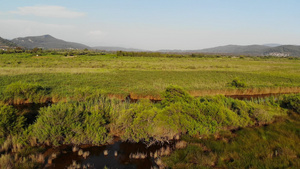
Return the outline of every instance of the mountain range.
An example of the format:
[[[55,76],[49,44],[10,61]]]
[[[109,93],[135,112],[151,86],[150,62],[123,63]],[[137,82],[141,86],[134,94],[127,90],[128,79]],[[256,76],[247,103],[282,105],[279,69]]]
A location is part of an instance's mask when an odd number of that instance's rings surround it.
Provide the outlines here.
[[[98,46],[96,47],[91,47],[94,49],[98,50],[113,51],[132,51],[137,52],[142,51],[146,51],[146,50],[131,48],[116,47],[102,46]]]
[[[222,46],[197,50],[160,50],[155,52],[162,52],[183,53],[199,53],[222,54],[243,55],[264,56],[268,55],[275,56],[300,56],[300,46],[291,45],[269,44],[263,45],[249,45],[245,46],[237,45],[232,45]],[[0,48],[17,47],[17,46],[32,49],[36,47],[46,49],[90,49],[112,51],[147,51],[145,50],[132,48],[112,47],[103,46],[91,47],[79,43],[69,42],[55,38],[50,35],[43,35],[41,36],[33,36],[20,38],[16,38],[11,40],[7,40],[0,37]]]
[[[300,56],[300,46],[290,45],[277,45],[273,47],[272,46],[264,45],[250,45],[246,46],[232,45],[226,45],[228,46],[223,46],[198,50],[193,51],[191,52],[202,53],[212,53],[219,54],[217,53],[225,54],[242,55],[269,56]]]
[[[13,42],[19,46],[31,49],[36,47],[46,49],[86,49],[84,48],[90,49],[90,47],[79,43],[69,42],[55,38],[50,35],[44,35],[42,36],[33,36],[21,38],[18,38],[12,39],[12,43]]]
[[[0,37],[0,49],[4,49],[12,47],[17,47],[18,45],[14,43],[13,42],[6,39],[4,39]]]

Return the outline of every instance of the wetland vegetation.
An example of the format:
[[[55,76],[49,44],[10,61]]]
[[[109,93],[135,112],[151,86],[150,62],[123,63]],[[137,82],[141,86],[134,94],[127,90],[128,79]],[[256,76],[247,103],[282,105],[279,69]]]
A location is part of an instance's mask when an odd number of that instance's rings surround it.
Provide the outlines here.
[[[18,53],[2,54],[0,62],[0,93],[7,92],[7,86],[13,83],[28,83],[38,85],[46,89],[46,95],[34,98],[39,99],[44,103],[45,96],[52,99],[55,102],[68,98],[75,97],[74,94],[80,95],[81,92],[92,93],[96,90],[102,90],[102,92],[122,98],[130,95],[134,98],[158,98],[165,88],[171,85],[175,85],[180,86],[195,96],[215,94],[237,94],[254,93],[258,94],[263,93],[276,92],[287,93],[291,91],[299,91],[300,81],[300,65],[299,58],[253,57],[245,57],[185,54],[164,54],[145,56],[141,54],[136,56],[119,56],[113,53],[96,53],[84,51],[72,52],[61,52],[42,51],[34,53]],[[246,86],[243,88],[229,84],[235,79],[241,80]],[[21,96],[19,101],[24,100]]]
[[[113,142],[114,135],[120,137],[122,141],[143,143],[148,146],[165,143],[180,137],[186,142],[187,147],[173,152],[168,156],[155,159],[159,167],[182,168],[278,168],[285,167],[298,168],[300,154],[299,149],[299,131],[300,95],[296,94],[272,96],[264,98],[241,100],[230,98],[223,95],[249,95],[291,93],[300,92],[300,58],[251,57],[241,56],[222,56],[198,54],[175,54],[132,52],[123,52],[111,53],[87,51],[54,51],[32,50],[33,51],[12,52],[0,54],[0,151],[0,168],[40,168],[46,164],[52,162],[52,155],[46,153],[47,146],[56,147],[63,145],[93,145],[98,146]],[[29,116],[27,112],[18,111],[10,104],[26,104],[28,103],[49,103],[49,105],[39,109],[38,113]]]

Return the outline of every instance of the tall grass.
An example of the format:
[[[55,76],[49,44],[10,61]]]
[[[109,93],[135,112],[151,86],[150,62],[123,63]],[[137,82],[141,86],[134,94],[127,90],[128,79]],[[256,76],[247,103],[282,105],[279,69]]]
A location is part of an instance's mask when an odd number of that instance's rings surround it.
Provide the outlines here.
[[[25,124],[25,118],[22,116],[18,116],[17,114],[17,110],[16,110],[11,106],[4,105],[0,105],[0,138],[1,140],[9,135],[14,135],[19,133],[17,132],[22,132],[22,129]]]
[[[169,86],[162,95],[163,100],[159,103],[154,103],[148,100],[140,100],[136,104],[109,98],[100,92],[94,93],[85,92],[86,89],[77,89],[78,96],[67,102],[60,102],[49,107],[42,108],[36,121],[22,132],[24,125],[15,125],[22,116],[15,116],[16,112],[12,107],[3,105],[1,109],[4,122],[0,126],[6,131],[2,136],[1,148],[6,152],[12,149],[20,156],[25,157],[25,162],[18,158],[11,159],[22,165],[29,161],[30,166],[39,165],[33,156],[38,157],[32,150],[32,146],[37,146],[43,144],[58,146],[64,144],[89,144],[98,145],[111,141],[112,135],[118,135],[124,140],[135,142],[143,142],[150,145],[156,142],[164,142],[182,135],[190,143],[187,149],[176,151],[165,163],[172,167],[217,167],[221,168],[232,167],[238,168],[252,165],[258,167],[264,165],[285,167],[289,164],[298,166],[296,158],[299,153],[292,148],[298,148],[292,141],[297,141],[297,136],[299,115],[290,113],[292,118],[287,117],[288,113],[286,109],[297,110],[299,103],[298,95],[281,96],[277,98],[271,98],[245,101],[230,98],[220,95],[195,98],[188,94],[183,88],[176,86]],[[274,139],[277,134],[287,130],[288,135],[292,137],[288,147],[282,147],[286,143],[281,136],[278,140]],[[282,126],[276,127],[274,133],[270,132],[274,128],[262,127],[256,131],[255,126],[272,126],[275,120]],[[266,147],[270,149],[266,154],[262,154],[263,162],[254,160],[257,156],[258,152],[263,151]],[[269,146],[259,146],[255,144],[260,141],[260,137],[265,140],[264,144],[270,144]],[[271,164],[273,159],[277,159],[284,165]],[[243,136],[240,141],[236,139],[235,134]],[[237,147],[249,152],[238,151]],[[255,142],[254,146],[246,141]],[[9,156],[3,158],[9,162]],[[227,132],[231,130],[237,131],[235,133]],[[243,135],[243,131],[249,131]],[[216,140],[222,140],[221,144]],[[248,160],[254,161],[248,164]],[[237,160],[236,164],[231,162]],[[205,138],[203,141],[198,138]],[[226,146],[224,151],[222,146]],[[4,119],[13,119],[8,121]]]
[[[298,144],[300,140],[299,133],[300,119],[299,115],[293,114],[288,117],[283,118],[278,122],[264,127],[254,128],[246,128],[233,133],[229,131],[224,132],[217,136],[212,136],[206,139],[185,138],[189,141],[188,147],[183,150],[177,150],[169,157],[164,157],[164,162],[171,168],[299,168],[300,166],[299,158],[300,148]]]
[[[179,134],[185,134],[197,137],[217,133],[223,130],[234,129],[242,127],[247,127],[257,125],[268,124],[274,121],[276,116],[281,116],[286,115],[286,111],[280,108],[278,103],[272,105],[265,102],[259,103],[252,101],[242,101],[224,97],[225,96],[217,96],[193,98],[185,91],[179,87],[169,86],[163,95],[164,98],[160,104],[154,104],[146,100],[131,104],[130,107],[122,111],[117,119],[116,124],[122,134],[123,139],[137,142],[140,141],[165,141]]]
[[[110,137],[108,135],[107,129],[105,126],[109,119],[105,119],[109,116],[109,106],[107,109],[104,105],[100,106],[96,103],[100,102],[73,102],[75,103],[69,102],[71,103],[59,103],[46,108],[41,109],[39,117],[37,119],[36,123],[33,124],[30,129],[30,133],[33,137],[37,138],[39,143],[50,143],[55,146],[62,144],[103,144],[107,142]]]
[[[196,58],[191,57],[179,58],[157,57],[127,57],[123,56],[119,57],[114,54],[100,55],[77,55],[72,58],[57,54],[47,54],[41,58],[27,54],[6,54],[1,55],[0,66],[0,93],[4,92],[10,84],[18,82],[34,84],[39,83],[42,87],[51,88],[51,97],[58,98],[72,97],[72,92],[78,88],[88,88],[92,93],[94,89],[99,89],[111,94],[126,96],[130,94],[138,96],[159,96],[168,85],[178,85],[189,91],[212,91],[230,91],[236,89],[226,84],[232,82],[236,77],[248,85],[241,90],[257,89],[261,88],[260,92],[266,91],[270,89],[275,90],[280,87],[283,92],[285,87],[300,87],[300,82],[299,69],[300,64],[299,60],[291,60],[287,58],[269,58],[247,57],[244,59],[224,57],[216,58]]]
[[[35,83],[28,83],[19,81],[17,82],[12,83],[8,85],[7,85],[3,92],[3,99],[5,102],[17,104],[21,102],[34,102],[36,103],[43,102],[46,100],[45,99],[49,93],[49,89],[48,89],[44,87],[39,84]]]

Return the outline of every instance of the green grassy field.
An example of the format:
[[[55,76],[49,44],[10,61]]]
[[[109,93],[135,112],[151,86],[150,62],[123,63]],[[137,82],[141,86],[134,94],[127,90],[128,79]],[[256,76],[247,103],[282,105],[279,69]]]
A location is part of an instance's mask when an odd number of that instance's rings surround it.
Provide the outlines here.
[[[231,57],[196,58],[190,57],[175,58],[161,57],[140,57],[118,56],[115,54],[97,54],[90,56],[86,55],[70,56],[43,54],[39,57],[34,54],[20,53],[22,54],[4,54],[0,55],[0,91],[5,90],[6,86],[14,82],[22,81],[28,83],[37,83],[43,86],[51,89],[50,97],[56,97],[60,98],[72,96],[75,90],[82,89],[92,91],[96,89],[110,94],[117,95],[126,96],[131,93],[143,96],[147,95],[158,96],[168,85],[178,85],[189,91],[224,90],[234,89],[234,87],[228,85],[233,79],[237,78],[246,83],[248,88],[300,87],[300,60],[293,58]]]
[[[162,157],[162,163],[171,168],[299,168],[299,95],[288,95],[243,101],[218,95],[197,98],[193,97],[204,93],[208,95],[221,94],[245,94],[282,93],[300,90],[300,58],[238,57],[217,56],[205,57],[192,57],[188,55],[167,57],[141,57],[119,56],[115,54],[96,53],[84,55],[67,56],[55,53],[55,54],[44,53],[38,54],[25,53],[0,55],[0,164],[0,168],[41,168],[47,157],[42,154],[44,150],[39,150],[39,146],[45,144],[55,146],[63,144],[91,144],[100,145],[110,141],[113,136],[119,136],[123,140],[137,142],[141,141],[147,144],[166,141],[177,136],[181,135],[188,145],[185,149],[177,150],[168,157]],[[7,104],[34,103],[42,103],[50,100],[54,102],[59,102],[40,110],[37,115],[28,120],[25,115]],[[143,99],[137,102],[129,102],[111,98],[113,96],[124,98],[128,95],[161,97],[164,99],[158,103]],[[231,132],[232,128],[238,131]]]

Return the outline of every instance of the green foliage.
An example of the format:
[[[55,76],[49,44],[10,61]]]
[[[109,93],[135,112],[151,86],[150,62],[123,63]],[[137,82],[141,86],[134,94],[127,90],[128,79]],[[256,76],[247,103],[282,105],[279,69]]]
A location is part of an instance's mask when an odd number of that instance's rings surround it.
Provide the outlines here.
[[[300,114],[300,94],[295,94],[297,95],[290,95],[284,96],[281,102],[281,106],[286,108],[291,109]]]
[[[194,145],[189,145],[183,150],[178,150],[169,157],[168,158],[164,158],[164,161],[167,166],[171,168],[183,168],[187,169],[194,168],[198,168],[194,165],[196,164],[200,162],[202,163],[201,168],[209,168],[209,166],[213,165],[216,159],[216,154],[212,152],[208,152],[204,155],[203,155],[198,152],[203,152],[203,150],[200,146]]]
[[[15,82],[8,85],[6,87],[3,93],[5,99],[4,100],[8,102],[13,102],[19,100],[24,100],[30,102],[39,102],[41,98],[45,97],[48,93],[49,95],[49,89],[48,89],[44,87],[39,84],[35,83],[27,83],[19,81],[20,82]]]
[[[234,77],[245,80],[246,79],[247,86],[253,88],[257,91],[262,93],[280,87],[297,87],[300,83],[300,75],[298,71],[299,65],[299,60],[290,60],[286,58],[271,58],[249,57],[243,59],[224,57],[203,57],[197,54],[192,57],[173,58],[165,57],[117,57],[117,54],[109,53],[103,54],[88,50],[88,54],[84,54],[86,51],[77,50],[73,51],[74,57],[65,57],[64,53],[68,54],[70,50],[58,51],[53,51],[43,50],[42,57],[32,53],[2,54],[0,62],[0,93],[3,93],[7,86],[16,82],[30,83],[34,84],[37,83],[44,87],[49,87],[51,90],[50,97],[55,97],[61,99],[68,97],[72,97],[74,90],[80,88],[87,88],[92,92],[96,89],[101,89],[110,94],[125,96],[131,93],[141,96],[151,95],[152,96],[159,96],[169,84],[180,86],[189,91],[193,91],[200,92],[199,95],[204,94],[200,91],[213,94],[215,90],[230,92],[234,92],[237,88],[225,84],[232,81]],[[281,89],[282,92],[290,92],[288,88]],[[2,101],[6,97],[1,97]]]
[[[156,124],[153,124],[153,119],[156,115],[157,111],[153,106],[150,101],[146,100],[143,100],[138,103],[134,104],[131,104],[129,108],[122,111],[116,122],[117,124],[124,133],[122,136],[123,139],[131,140],[136,142],[144,140],[149,141],[149,138],[152,137],[153,127]]]
[[[0,105],[0,138],[4,138],[9,135],[14,135],[22,131],[25,122],[25,118],[23,116],[19,116],[17,115],[17,111],[11,106],[4,105]]]
[[[170,157],[164,157],[163,160],[166,165],[171,168],[300,168],[299,157],[300,149],[299,145],[300,139],[299,135],[300,127],[300,115],[292,114],[288,117],[282,118],[280,122],[268,125],[268,126],[257,128],[244,128],[233,133],[229,131],[219,133],[218,137],[211,136],[211,137],[203,139],[191,138],[185,138],[189,143],[187,148],[173,152]]]
[[[162,103],[164,105],[170,105],[172,103],[178,102],[187,103],[191,102],[193,98],[191,98],[193,97],[184,90],[180,87],[176,86],[170,86],[166,88],[162,95],[163,98]]]
[[[238,88],[243,88],[247,87],[246,83],[245,82],[240,80],[237,78],[235,78],[230,84],[230,86]]]
[[[105,112],[96,104],[92,102],[86,102],[82,103],[78,102],[72,103],[59,103],[46,108],[41,109],[40,114],[36,122],[32,127],[32,136],[35,137],[42,143],[49,141],[54,145],[57,146],[61,144],[66,144],[70,143],[77,144],[102,144],[106,142],[108,138],[107,130],[105,127],[106,122],[105,117]]]
[[[166,88],[164,100],[159,104],[155,104],[145,101],[137,103],[131,104],[130,107],[122,111],[117,119],[117,125],[123,134],[123,139],[137,142],[140,141],[149,141],[149,138],[159,141],[165,138],[172,138],[175,134],[185,133],[191,136],[209,135],[223,130],[251,126],[258,124],[264,124],[272,122],[276,116],[283,115],[286,113],[276,106],[258,104],[251,101],[243,101],[220,96],[193,98],[180,88],[171,86],[173,87]]]

